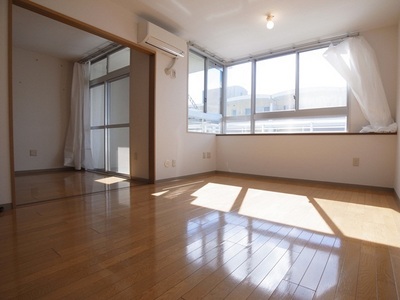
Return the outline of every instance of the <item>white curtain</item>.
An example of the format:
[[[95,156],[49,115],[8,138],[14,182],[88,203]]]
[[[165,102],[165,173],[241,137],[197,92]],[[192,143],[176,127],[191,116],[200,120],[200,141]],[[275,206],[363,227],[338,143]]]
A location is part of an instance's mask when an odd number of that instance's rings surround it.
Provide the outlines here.
[[[82,168],[91,169],[93,168],[93,163],[91,150],[90,133],[90,108],[89,85],[89,63],[84,64],[76,63],[74,64],[73,73],[71,95],[71,104],[70,119],[65,143],[64,154],[64,165],[67,166],[74,167],[77,171]]]
[[[374,51],[363,37],[353,37],[347,39],[334,47],[332,44],[324,54],[324,56],[330,63],[342,76],[347,82],[359,104],[364,115],[370,124],[362,128],[361,132],[397,132],[397,125],[392,118],[381,79],[376,57]]]

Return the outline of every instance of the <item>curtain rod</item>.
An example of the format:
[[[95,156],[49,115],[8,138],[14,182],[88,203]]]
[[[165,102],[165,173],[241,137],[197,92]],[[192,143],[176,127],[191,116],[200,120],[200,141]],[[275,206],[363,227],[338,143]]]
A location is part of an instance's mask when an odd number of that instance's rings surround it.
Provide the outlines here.
[[[188,44],[191,50],[192,50],[208,58],[215,60],[220,63],[223,64],[227,63],[227,61],[211,52],[200,46],[190,41],[189,40]]]
[[[124,47],[119,44],[113,42],[99,49],[88,55],[87,55],[79,60],[78,59],[78,63],[82,63],[81,64],[92,61],[108,54],[111,52],[115,51],[116,49]]]
[[[267,51],[264,53],[258,55],[246,57],[239,59],[228,61],[195,44],[196,43],[190,42],[188,43],[190,48],[196,52],[216,61],[226,66],[253,60],[256,59],[266,58],[268,57],[306,49],[315,46],[327,45],[331,43],[337,43],[342,41],[347,38],[359,36],[359,32],[350,33],[336,36],[328,38],[320,39],[297,45],[281,48],[275,50]]]

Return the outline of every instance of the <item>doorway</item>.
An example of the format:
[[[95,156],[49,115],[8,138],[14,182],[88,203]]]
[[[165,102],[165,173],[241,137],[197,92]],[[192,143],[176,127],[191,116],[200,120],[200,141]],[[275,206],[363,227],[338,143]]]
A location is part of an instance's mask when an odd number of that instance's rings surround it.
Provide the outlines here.
[[[55,109],[50,112],[48,106],[44,108],[42,104],[31,102],[33,108],[28,111],[29,115],[36,118],[38,122],[26,122],[22,124],[19,121],[23,115],[19,109],[15,98],[19,95],[18,91],[20,84],[31,81],[27,78],[13,86],[13,98],[10,103],[14,109],[13,121],[14,141],[13,149],[14,155],[14,168],[17,178],[13,199],[13,207],[27,202],[18,198],[22,195],[27,201],[26,192],[36,197],[31,197],[33,202],[56,199],[108,189],[125,187],[137,183],[128,179],[140,179],[139,184],[154,182],[154,99],[154,55],[142,50],[138,51],[134,44],[123,41],[117,37],[88,27],[87,36],[77,29],[74,20],[66,18],[65,20],[59,15],[53,16],[57,21],[42,16],[52,17],[52,13],[38,8],[33,4],[25,3],[24,8],[32,7],[36,13],[26,11],[17,6],[13,5],[13,12],[26,12],[25,17],[13,16],[13,29],[14,41],[20,40],[27,42],[29,36],[35,37],[31,30],[36,29],[42,33],[38,25],[42,25],[50,31],[54,29],[68,30],[60,25],[59,20],[67,27],[76,29],[77,34],[63,34],[58,31],[53,35],[48,33],[45,39],[29,39],[29,41],[36,42],[32,51],[40,52],[45,51],[46,55],[55,56],[56,50],[77,49],[71,45],[77,46],[97,39],[92,38],[94,33],[112,42],[121,44],[129,50],[127,55],[131,60],[131,67],[137,72],[122,74],[116,69],[117,76],[109,80],[104,87],[108,94],[117,95],[125,102],[129,99],[128,110],[122,104],[105,103],[105,106],[114,107],[117,113],[113,116],[112,111],[107,117],[111,120],[103,130],[102,139],[106,142],[99,152],[108,153],[108,157],[103,156],[98,161],[98,167],[103,163],[102,169],[116,173],[125,174],[128,181],[118,183],[110,182],[109,178],[95,178],[91,175],[87,176],[82,172],[65,172],[59,155],[62,151],[64,140],[66,119],[68,109],[65,102],[59,101],[67,107],[60,109]],[[43,135],[34,134],[39,131],[36,125],[40,122],[43,127],[52,129],[60,127],[61,133],[56,135],[57,140],[46,136],[46,143],[39,142]],[[52,149],[46,144],[57,145],[56,155],[47,155],[41,147],[47,151]],[[45,120],[42,116],[52,116],[52,121],[49,125],[43,124]],[[40,90],[47,96],[47,88],[55,88],[48,84]],[[31,60],[38,65],[46,60],[40,58]],[[29,92],[29,99],[38,98],[44,98]],[[28,128],[34,133],[29,136],[29,141],[25,136]],[[128,86],[128,92],[120,93],[121,87]],[[36,145],[21,145],[20,141],[27,141]],[[82,184],[83,180],[96,187],[88,188],[86,184]],[[49,190],[63,191],[62,195],[51,192]],[[144,112],[140,110],[144,102],[147,108]],[[38,162],[33,167],[25,162]],[[80,40],[68,40],[72,37],[78,36]],[[77,189],[78,183],[85,188]],[[85,30],[82,25],[77,23],[79,28]],[[54,35],[62,40],[53,40]],[[36,74],[32,68],[32,79]],[[22,65],[21,70],[26,69],[26,65]],[[28,107],[23,106],[24,114]],[[38,195],[47,195],[39,199]],[[18,47],[29,47],[25,44]],[[66,65],[57,64],[60,68]],[[63,88],[59,94],[67,90]],[[14,62],[17,56],[13,55]],[[141,116],[146,116],[145,121]],[[21,38],[16,39],[17,35]]]

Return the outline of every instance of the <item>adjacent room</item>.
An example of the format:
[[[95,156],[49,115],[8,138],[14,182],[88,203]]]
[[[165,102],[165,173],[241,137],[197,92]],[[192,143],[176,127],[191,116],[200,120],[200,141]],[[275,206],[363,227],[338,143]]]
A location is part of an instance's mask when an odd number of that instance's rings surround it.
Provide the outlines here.
[[[15,0],[1,3],[0,84],[0,171],[0,299],[303,299],[400,299],[400,155],[397,131],[400,102],[400,3],[396,0],[317,1],[234,0],[191,2],[180,1],[108,0],[84,1]]]

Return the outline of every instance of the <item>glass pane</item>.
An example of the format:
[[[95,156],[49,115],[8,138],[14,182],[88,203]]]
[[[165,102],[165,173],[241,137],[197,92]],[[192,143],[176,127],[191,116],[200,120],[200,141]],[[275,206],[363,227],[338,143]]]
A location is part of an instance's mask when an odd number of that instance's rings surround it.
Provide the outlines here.
[[[98,78],[107,74],[107,59],[105,58],[101,60],[90,65],[90,80],[92,80]]]
[[[264,60],[256,62],[256,113],[278,111],[286,111],[295,109],[295,89],[296,67],[296,54],[292,54]]]
[[[103,170],[105,169],[104,160],[104,129],[93,129],[95,130],[91,130],[91,145],[93,161],[94,165],[94,169]]]
[[[227,68],[227,85],[226,96],[227,100],[226,107],[226,116],[237,116],[250,115],[251,113],[251,71],[252,67],[251,62],[247,62],[242,64],[231,66]]]
[[[221,133],[221,124],[222,116],[219,114],[208,114],[199,112],[197,115],[193,113],[190,114],[188,120],[188,130],[191,132],[216,133],[215,134]]]
[[[110,91],[110,100],[109,123],[110,125],[121,124],[129,124],[129,77],[125,77],[116,81],[112,81],[109,85]]]
[[[109,171],[115,172],[123,174],[129,174],[129,128],[127,127],[125,128],[115,128],[109,129],[109,167]]]
[[[212,113],[219,114],[220,112],[222,92],[222,77],[223,71],[222,67],[217,65],[210,61],[208,66],[207,89],[207,113]]]
[[[109,55],[109,61],[108,72],[111,72],[122,68],[130,65],[130,49],[128,48],[124,48],[124,49]]]
[[[264,133],[300,133],[317,132],[321,133],[332,132],[347,132],[347,116],[339,116],[337,117],[316,117],[304,118],[282,119],[256,120],[255,125],[255,133],[261,134]]]
[[[326,51],[326,47],[322,49],[314,50],[300,53],[299,70],[299,109],[307,109],[333,107],[343,107],[347,105],[347,86],[345,81],[333,67],[327,62],[322,54]]]
[[[104,85],[101,85],[90,88],[90,102],[91,108],[90,106],[91,116],[91,126],[100,126],[104,125]]]
[[[250,121],[236,121],[228,120],[230,121],[226,121],[226,125],[225,132],[227,134],[247,134],[251,133],[251,126]]]
[[[188,88],[188,106],[189,112],[193,110],[198,111],[204,112],[204,58],[196,54],[189,52],[189,65]]]

